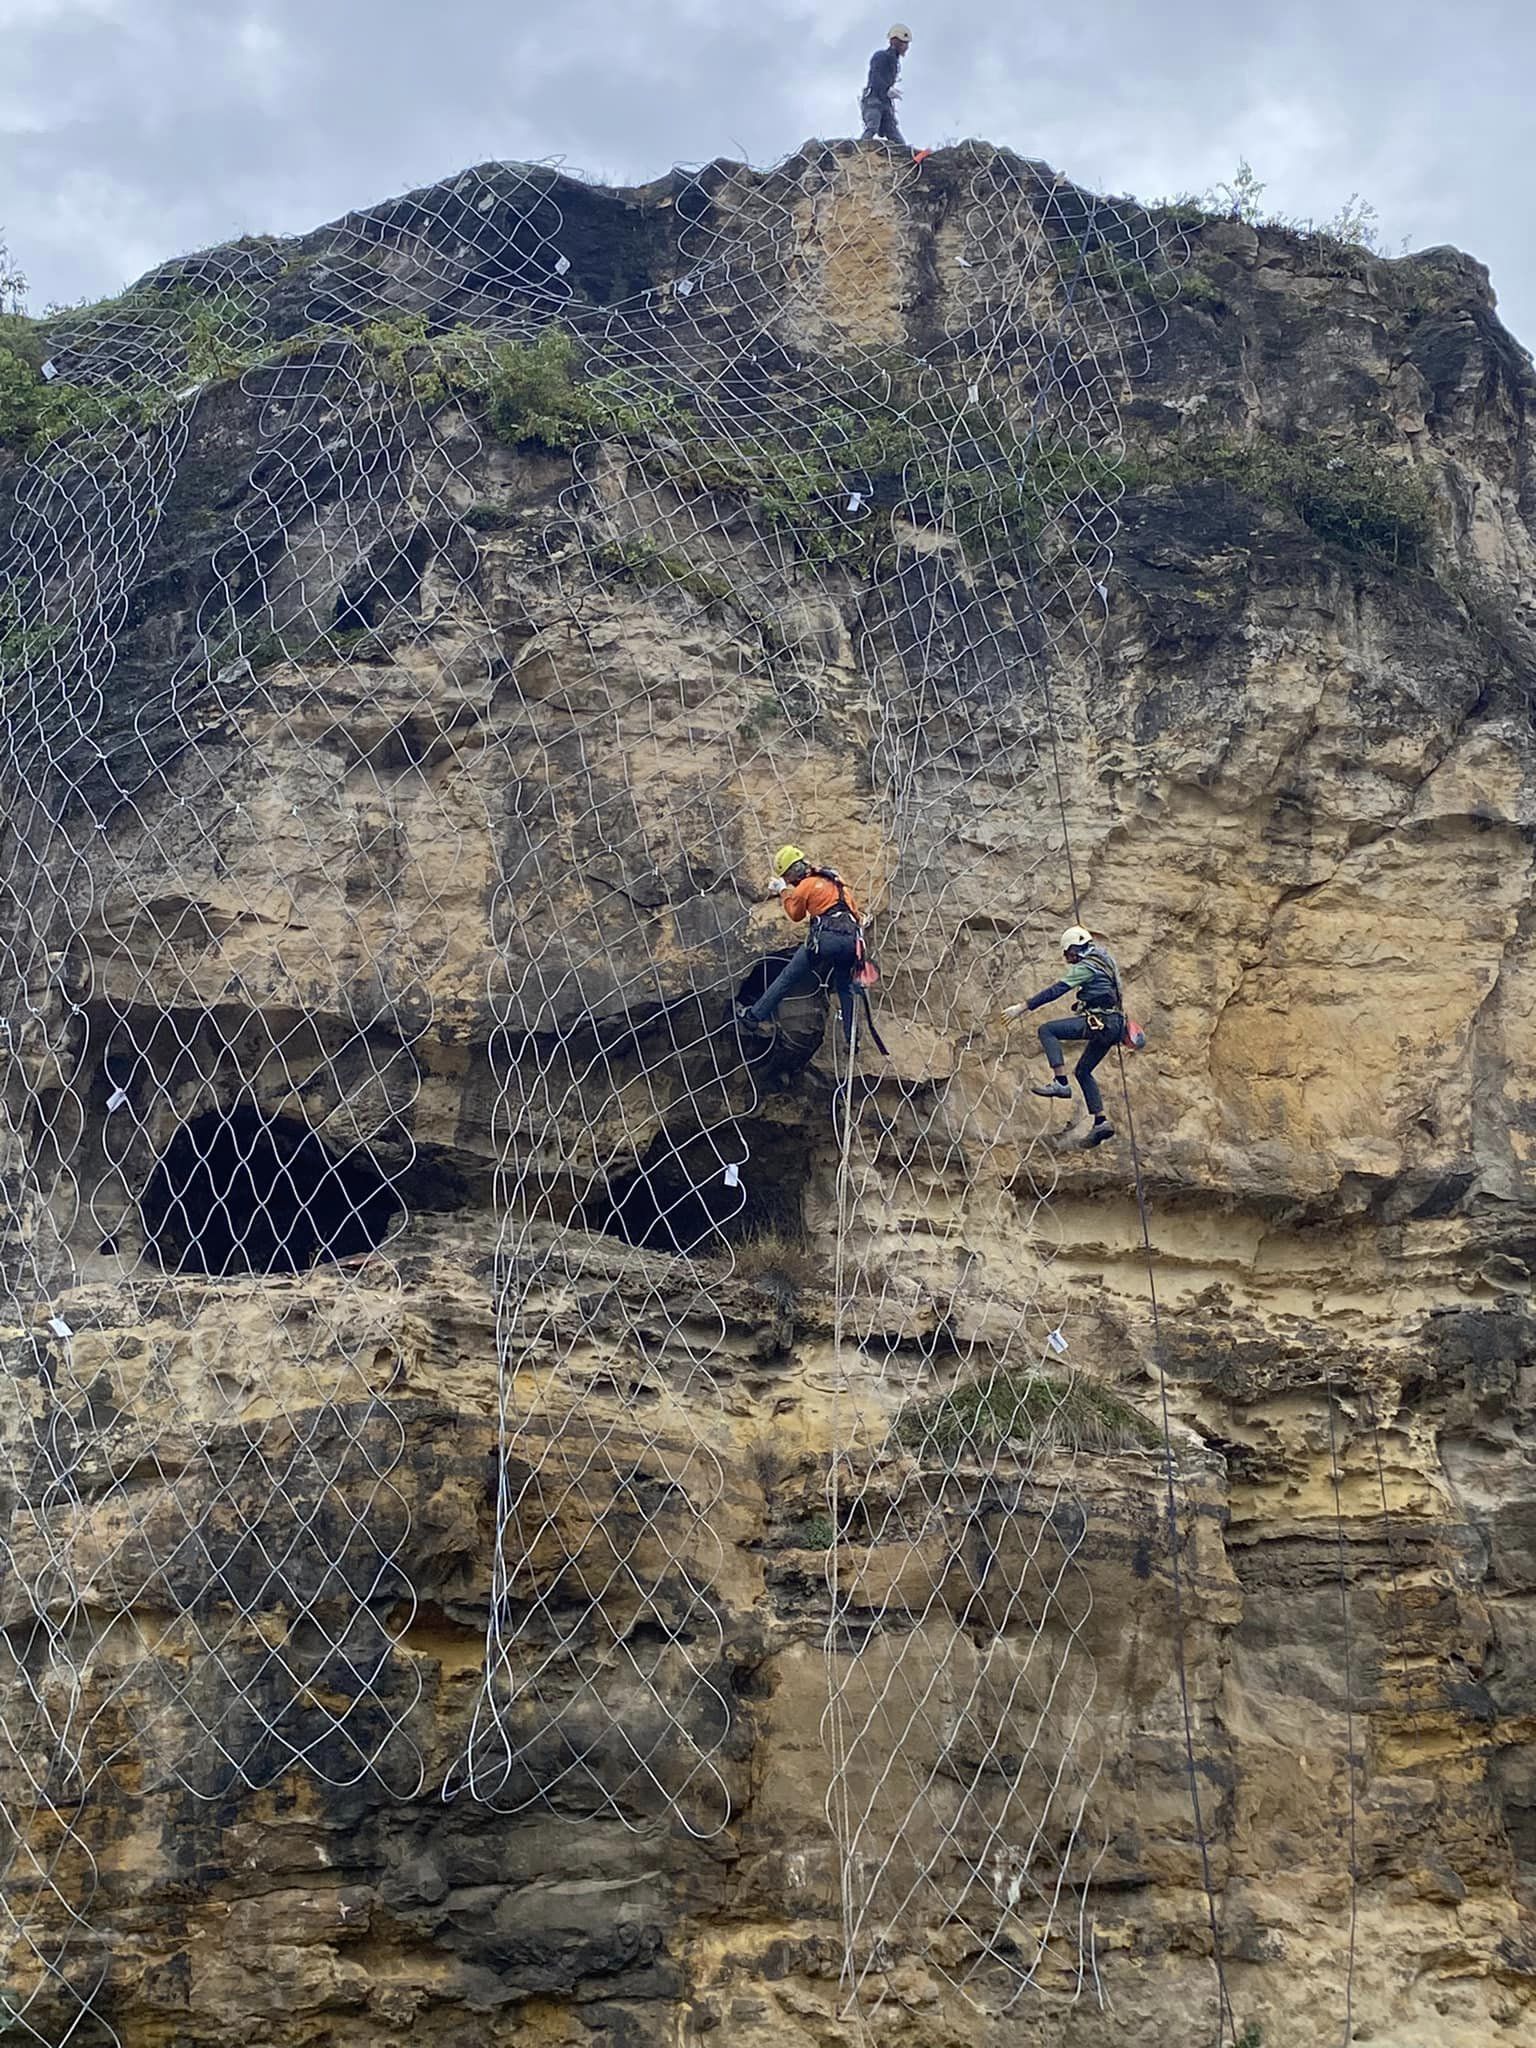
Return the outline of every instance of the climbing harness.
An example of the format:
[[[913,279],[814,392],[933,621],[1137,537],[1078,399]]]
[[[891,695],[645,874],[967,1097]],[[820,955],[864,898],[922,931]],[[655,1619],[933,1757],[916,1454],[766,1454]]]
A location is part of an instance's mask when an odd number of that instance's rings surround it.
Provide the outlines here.
[[[874,1022],[869,992],[879,979],[878,969],[867,951],[864,923],[850,903],[841,877],[831,869],[815,869],[812,873],[837,889],[837,903],[829,909],[811,917],[807,945],[813,959],[819,957],[827,939],[837,942],[852,941],[854,963],[851,977],[858,1002],[862,1007],[870,1039],[882,1056],[889,1057],[889,1051]]]
[[[810,920],[808,946],[813,956],[819,952],[823,940],[851,938],[857,943],[859,961],[863,956],[863,925],[847,896],[845,886],[835,871],[824,869],[811,870],[814,876],[831,884],[837,891],[837,903],[829,910],[813,915]]]

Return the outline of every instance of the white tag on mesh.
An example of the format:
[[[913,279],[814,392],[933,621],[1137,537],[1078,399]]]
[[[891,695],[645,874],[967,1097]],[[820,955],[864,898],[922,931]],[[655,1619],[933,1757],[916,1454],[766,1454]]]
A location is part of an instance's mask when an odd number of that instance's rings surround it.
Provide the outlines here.
[[[741,1183],[739,1170],[736,1164],[732,1163],[727,1165],[724,1171],[724,1182],[726,1186],[734,1188],[739,1187]]]
[[[1052,1351],[1058,1355],[1065,1355],[1068,1349],[1068,1341],[1060,1328],[1050,1331],[1047,1341]]]
[[[556,275],[563,276],[571,269],[570,259],[562,255],[558,259],[553,267]]]
[[[62,1317],[54,1316],[49,1319],[48,1327],[53,1334],[60,1338],[69,1338],[73,1333],[71,1326]]]
[[[696,288],[695,280],[689,276],[677,281],[675,289],[678,297],[685,298],[690,297]]]
[[[127,1105],[130,1098],[124,1089],[118,1087],[109,1095],[106,1106],[109,1113],[116,1112]]]
[[[851,512],[857,512],[862,508],[864,501],[863,494],[856,491],[850,495],[847,509]]]

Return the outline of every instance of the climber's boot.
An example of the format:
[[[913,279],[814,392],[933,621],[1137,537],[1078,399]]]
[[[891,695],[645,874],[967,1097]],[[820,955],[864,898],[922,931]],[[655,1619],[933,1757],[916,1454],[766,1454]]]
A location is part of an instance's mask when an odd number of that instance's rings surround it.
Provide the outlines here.
[[[1056,1077],[1048,1084],[1032,1084],[1031,1093],[1037,1096],[1056,1099],[1070,1100],[1072,1095],[1070,1083],[1063,1077]]]
[[[1116,1136],[1115,1128],[1104,1115],[1095,1118],[1092,1128],[1081,1141],[1083,1149],[1092,1149]]]
[[[766,1028],[755,1016],[750,1006],[738,1003],[735,1010],[735,1022],[740,1029],[755,1033],[760,1032]]]

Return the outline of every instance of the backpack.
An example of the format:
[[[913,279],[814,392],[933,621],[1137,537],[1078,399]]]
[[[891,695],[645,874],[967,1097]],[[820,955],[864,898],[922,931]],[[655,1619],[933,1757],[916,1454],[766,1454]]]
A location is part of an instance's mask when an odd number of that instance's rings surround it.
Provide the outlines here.
[[[1095,980],[1079,987],[1073,1007],[1078,1014],[1092,1016],[1115,1010],[1123,1011],[1124,1005],[1117,963],[1104,947],[1096,943],[1084,949],[1081,958],[1093,968]],[[1097,992],[1098,1000],[1091,1000],[1090,991]]]

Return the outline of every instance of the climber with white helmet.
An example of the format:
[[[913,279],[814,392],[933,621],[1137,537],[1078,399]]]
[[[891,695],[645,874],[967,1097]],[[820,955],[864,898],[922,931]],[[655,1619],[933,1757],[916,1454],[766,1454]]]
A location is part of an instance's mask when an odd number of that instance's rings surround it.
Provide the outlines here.
[[[1062,977],[1023,1003],[1003,1011],[1009,1020],[1073,993],[1075,1015],[1047,1022],[1039,1028],[1039,1040],[1051,1067],[1051,1082],[1031,1086],[1036,1096],[1070,1100],[1072,1091],[1065,1072],[1064,1042],[1086,1042],[1086,1048],[1076,1066],[1075,1077],[1094,1122],[1083,1143],[1088,1149],[1115,1137],[1115,1129],[1106,1116],[1094,1071],[1100,1062],[1126,1039],[1126,1019],[1118,969],[1112,956],[1087,928],[1075,924],[1063,933],[1060,946],[1067,965]]]
[[[902,24],[894,24],[890,30],[886,47],[875,54],[870,63],[868,78],[861,101],[861,111],[864,123],[863,141],[878,140],[903,147],[907,145],[898,125],[894,102],[900,95],[897,85],[901,61],[911,45],[911,30]]]
[[[763,995],[754,1004],[737,1006],[738,1023],[755,1027],[769,1022],[785,1000],[816,984],[836,987],[845,1036],[853,1043],[855,978],[864,962],[864,932],[858,907],[835,870],[814,867],[798,847],[786,844],[776,855],[774,890],[780,895],[785,914],[795,923],[809,922],[809,935]]]

